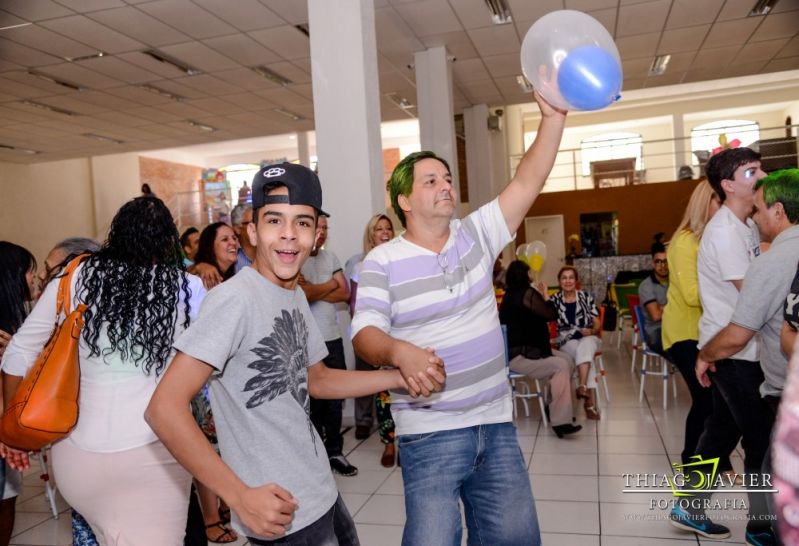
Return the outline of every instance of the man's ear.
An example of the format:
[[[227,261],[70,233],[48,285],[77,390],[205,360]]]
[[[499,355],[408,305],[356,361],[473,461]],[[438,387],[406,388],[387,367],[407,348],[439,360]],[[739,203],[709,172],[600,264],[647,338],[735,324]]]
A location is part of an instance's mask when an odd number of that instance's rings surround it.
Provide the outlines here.
[[[247,224],[247,235],[249,239],[250,243],[253,247],[257,246],[257,228],[254,221]]]
[[[735,191],[732,185],[732,180],[728,179],[722,179],[720,183],[721,186],[725,193],[729,195],[730,194],[735,194]]]
[[[398,203],[401,209],[405,212],[410,212],[411,208],[410,203],[408,199],[404,194],[400,194],[398,197]]]

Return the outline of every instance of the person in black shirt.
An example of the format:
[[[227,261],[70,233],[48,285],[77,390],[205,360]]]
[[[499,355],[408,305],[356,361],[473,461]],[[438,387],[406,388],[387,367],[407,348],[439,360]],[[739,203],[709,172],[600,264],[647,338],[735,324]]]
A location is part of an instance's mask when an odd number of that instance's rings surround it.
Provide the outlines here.
[[[507,325],[510,368],[515,372],[524,374],[534,379],[544,379],[550,381],[551,399],[549,404],[550,416],[554,431],[559,437],[579,431],[583,427],[573,424],[573,409],[571,395],[570,380],[574,367],[574,361],[568,354],[551,349],[548,322],[557,320],[557,311],[549,301],[546,286],[542,283],[534,289],[530,285],[529,266],[522,261],[514,261],[509,266],[506,275],[506,292],[499,310],[500,323]]]

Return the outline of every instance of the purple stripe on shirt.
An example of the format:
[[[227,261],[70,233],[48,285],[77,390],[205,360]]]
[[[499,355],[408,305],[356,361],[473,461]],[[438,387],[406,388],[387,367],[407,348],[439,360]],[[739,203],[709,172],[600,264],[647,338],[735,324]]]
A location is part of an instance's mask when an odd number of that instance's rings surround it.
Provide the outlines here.
[[[384,300],[376,298],[359,295],[356,300],[356,312],[367,310],[375,310],[386,315],[390,315],[390,304]]]
[[[434,320],[440,315],[447,313],[451,313],[454,308],[465,308],[472,305],[481,298],[485,296],[486,291],[492,285],[488,270],[481,277],[474,281],[466,292],[460,293],[454,298],[450,299],[440,300],[423,307],[402,313],[397,313],[393,318],[393,325],[398,328],[405,326],[410,323],[422,321]]]
[[[486,404],[510,394],[510,387],[508,382],[503,382],[495,386],[480,392],[472,396],[460,399],[430,403],[430,402],[421,401],[408,403],[406,402],[392,401],[391,408],[396,411],[405,410],[459,411],[466,410]]]
[[[437,355],[442,358],[445,364],[447,373],[459,372],[493,360],[503,352],[503,340],[500,328],[493,328],[487,333],[468,340],[462,343],[436,351]]]

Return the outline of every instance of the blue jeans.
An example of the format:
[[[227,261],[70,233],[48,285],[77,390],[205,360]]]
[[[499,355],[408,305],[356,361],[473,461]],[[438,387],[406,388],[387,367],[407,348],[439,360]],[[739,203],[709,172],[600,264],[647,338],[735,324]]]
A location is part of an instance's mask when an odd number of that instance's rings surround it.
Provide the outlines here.
[[[402,542],[403,546],[460,546],[462,536],[462,527],[458,499],[463,501],[469,545],[520,546],[540,545],[541,541],[535,506],[523,457],[517,440],[515,427],[511,422],[420,434],[399,436],[399,441],[405,496],[406,520]]]

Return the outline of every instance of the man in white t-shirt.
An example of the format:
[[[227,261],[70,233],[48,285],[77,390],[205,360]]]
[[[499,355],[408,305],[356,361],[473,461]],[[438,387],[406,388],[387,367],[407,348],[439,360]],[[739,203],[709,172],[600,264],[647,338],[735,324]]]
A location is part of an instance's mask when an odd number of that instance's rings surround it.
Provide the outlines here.
[[[700,349],[728,324],[733,315],[743,281],[750,263],[760,252],[758,231],[751,217],[753,208],[756,182],[767,175],[760,168],[760,155],[749,148],[734,148],[725,150],[711,158],[706,169],[709,182],[721,200],[722,206],[706,226],[700,244],[697,266],[700,294],[703,312],[699,325],[699,344]],[[768,434],[763,434],[759,423],[767,410],[760,397],[758,388],[764,379],[759,363],[758,339],[754,336],[740,351],[729,358],[710,363],[698,360],[696,370],[700,383],[713,389],[713,412],[697,445],[696,452],[705,459],[729,455],[742,435],[745,452],[744,468],[747,473],[758,473],[768,444]],[[726,538],[730,534],[728,528],[710,521],[700,506],[675,507],[671,515],[671,523],[679,528],[713,538]],[[756,494],[751,507],[752,515],[761,512],[758,503],[763,495]]]
[[[511,182],[496,199],[461,220],[453,219],[456,209],[455,189],[447,163],[432,152],[416,152],[399,162],[388,183],[393,207],[407,232],[373,249],[364,260],[358,283],[358,294],[352,328],[354,347],[363,359],[376,366],[397,366],[412,390],[431,388],[416,376],[436,357],[442,359],[448,376],[443,390],[423,400],[414,400],[405,392],[391,390],[392,413],[397,429],[405,494],[406,522],[402,540],[403,546],[461,544],[462,528],[459,500],[464,504],[469,543],[540,545],[540,531],[525,466],[512,421],[512,401],[504,361],[504,347],[492,282],[494,261],[517,229],[542,188],[553,165],[565,122],[565,114],[537,98],[543,117],[534,143],[523,157]]]

